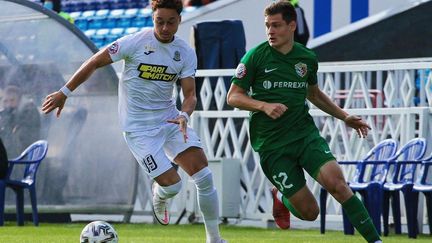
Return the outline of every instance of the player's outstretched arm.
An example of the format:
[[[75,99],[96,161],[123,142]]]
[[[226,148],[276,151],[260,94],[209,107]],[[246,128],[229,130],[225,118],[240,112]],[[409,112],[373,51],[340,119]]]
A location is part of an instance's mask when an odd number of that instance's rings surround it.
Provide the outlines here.
[[[59,117],[66,101],[67,96],[81,84],[87,80],[93,73],[96,69],[107,65],[113,63],[106,47],[105,49],[101,50],[95,54],[85,62],[81,66],[73,75],[69,81],[65,85],[61,90],[52,93],[47,95],[42,105],[42,110],[45,114],[49,113],[55,109],[57,109],[56,117]]]
[[[325,94],[319,89],[318,85],[308,85],[308,92],[307,99],[320,109],[325,112],[333,116],[334,117],[344,121],[346,125],[355,129],[359,137],[366,137],[370,128],[360,117],[356,116],[350,115],[338,106]]]

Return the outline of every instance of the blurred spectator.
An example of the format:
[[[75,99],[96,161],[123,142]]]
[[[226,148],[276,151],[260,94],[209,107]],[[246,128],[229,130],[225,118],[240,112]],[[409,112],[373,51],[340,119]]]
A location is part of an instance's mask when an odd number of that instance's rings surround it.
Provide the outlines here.
[[[297,21],[296,19],[297,27],[294,36],[294,40],[306,46],[310,36],[309,29],[305,17],[303,9],[298,5],[299,0],[289,0],[289,1],[295,8],[297,16]]]
[[[210,3],[215,1],[217,0],[183,0],[183,4],[185,7],[188,6],[202,6]]]
[[[41,125],[39,112],[35,104],[31,101],[23,101],[21,90],[18,86],[9,85],[4,89],[3,108],[0,112],[0,136],[2,139],[5,146],[6,150],[11,158],[18,156],[24,149],[34,142],[40,139],[40,129]]]
[[[52,10],[56,12],[62,17],[68,21],[72,24],[74,24],[74,20],[68,13],[61,11],[61,0],[42,0],[43,4],[44,7],[48,9]]]

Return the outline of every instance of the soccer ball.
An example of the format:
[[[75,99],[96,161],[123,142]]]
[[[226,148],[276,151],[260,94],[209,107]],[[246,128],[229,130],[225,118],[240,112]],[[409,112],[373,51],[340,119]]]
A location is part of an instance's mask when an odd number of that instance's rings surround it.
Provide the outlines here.
[[[93,221],[85,226],[82,231],[80,237],[80,243],[118,243],[118,236],[115,230],[109,223],[102,221]]]

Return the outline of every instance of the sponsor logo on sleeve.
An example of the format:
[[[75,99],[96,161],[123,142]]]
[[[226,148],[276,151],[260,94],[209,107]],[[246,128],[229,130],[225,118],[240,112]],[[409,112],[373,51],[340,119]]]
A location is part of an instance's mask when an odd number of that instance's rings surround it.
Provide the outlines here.
[[[109,46],[108,51],[111,55],[112,53],[112,55],[117,53],[119,49],[119,45],[117,41],[115,42],[114,42]]]
[[[247,73],[247,71],[246,67],[243,63],[239,63],[236,69],[235,77],[239,79],[241,79],[245,77]]]

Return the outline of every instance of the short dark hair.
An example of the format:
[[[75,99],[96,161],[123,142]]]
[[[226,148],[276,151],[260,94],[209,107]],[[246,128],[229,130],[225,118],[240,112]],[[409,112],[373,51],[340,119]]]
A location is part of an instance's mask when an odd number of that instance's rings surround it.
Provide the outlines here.
[[[296,21],[297,15],[294,7],[289,1],[285,0],[280,0],[280,1],[272,3],[267,7],[266,8],[264,12],[265,16],[280,14],[282,14],[282,17],[288,25],[291,21]]]
[[[160,8],[163,8],[172,9],[176,10],[179,15],[180,15],[183,10],[183,5],[182,0],[152,0],[152,4],[151,2],[153,12]]]

